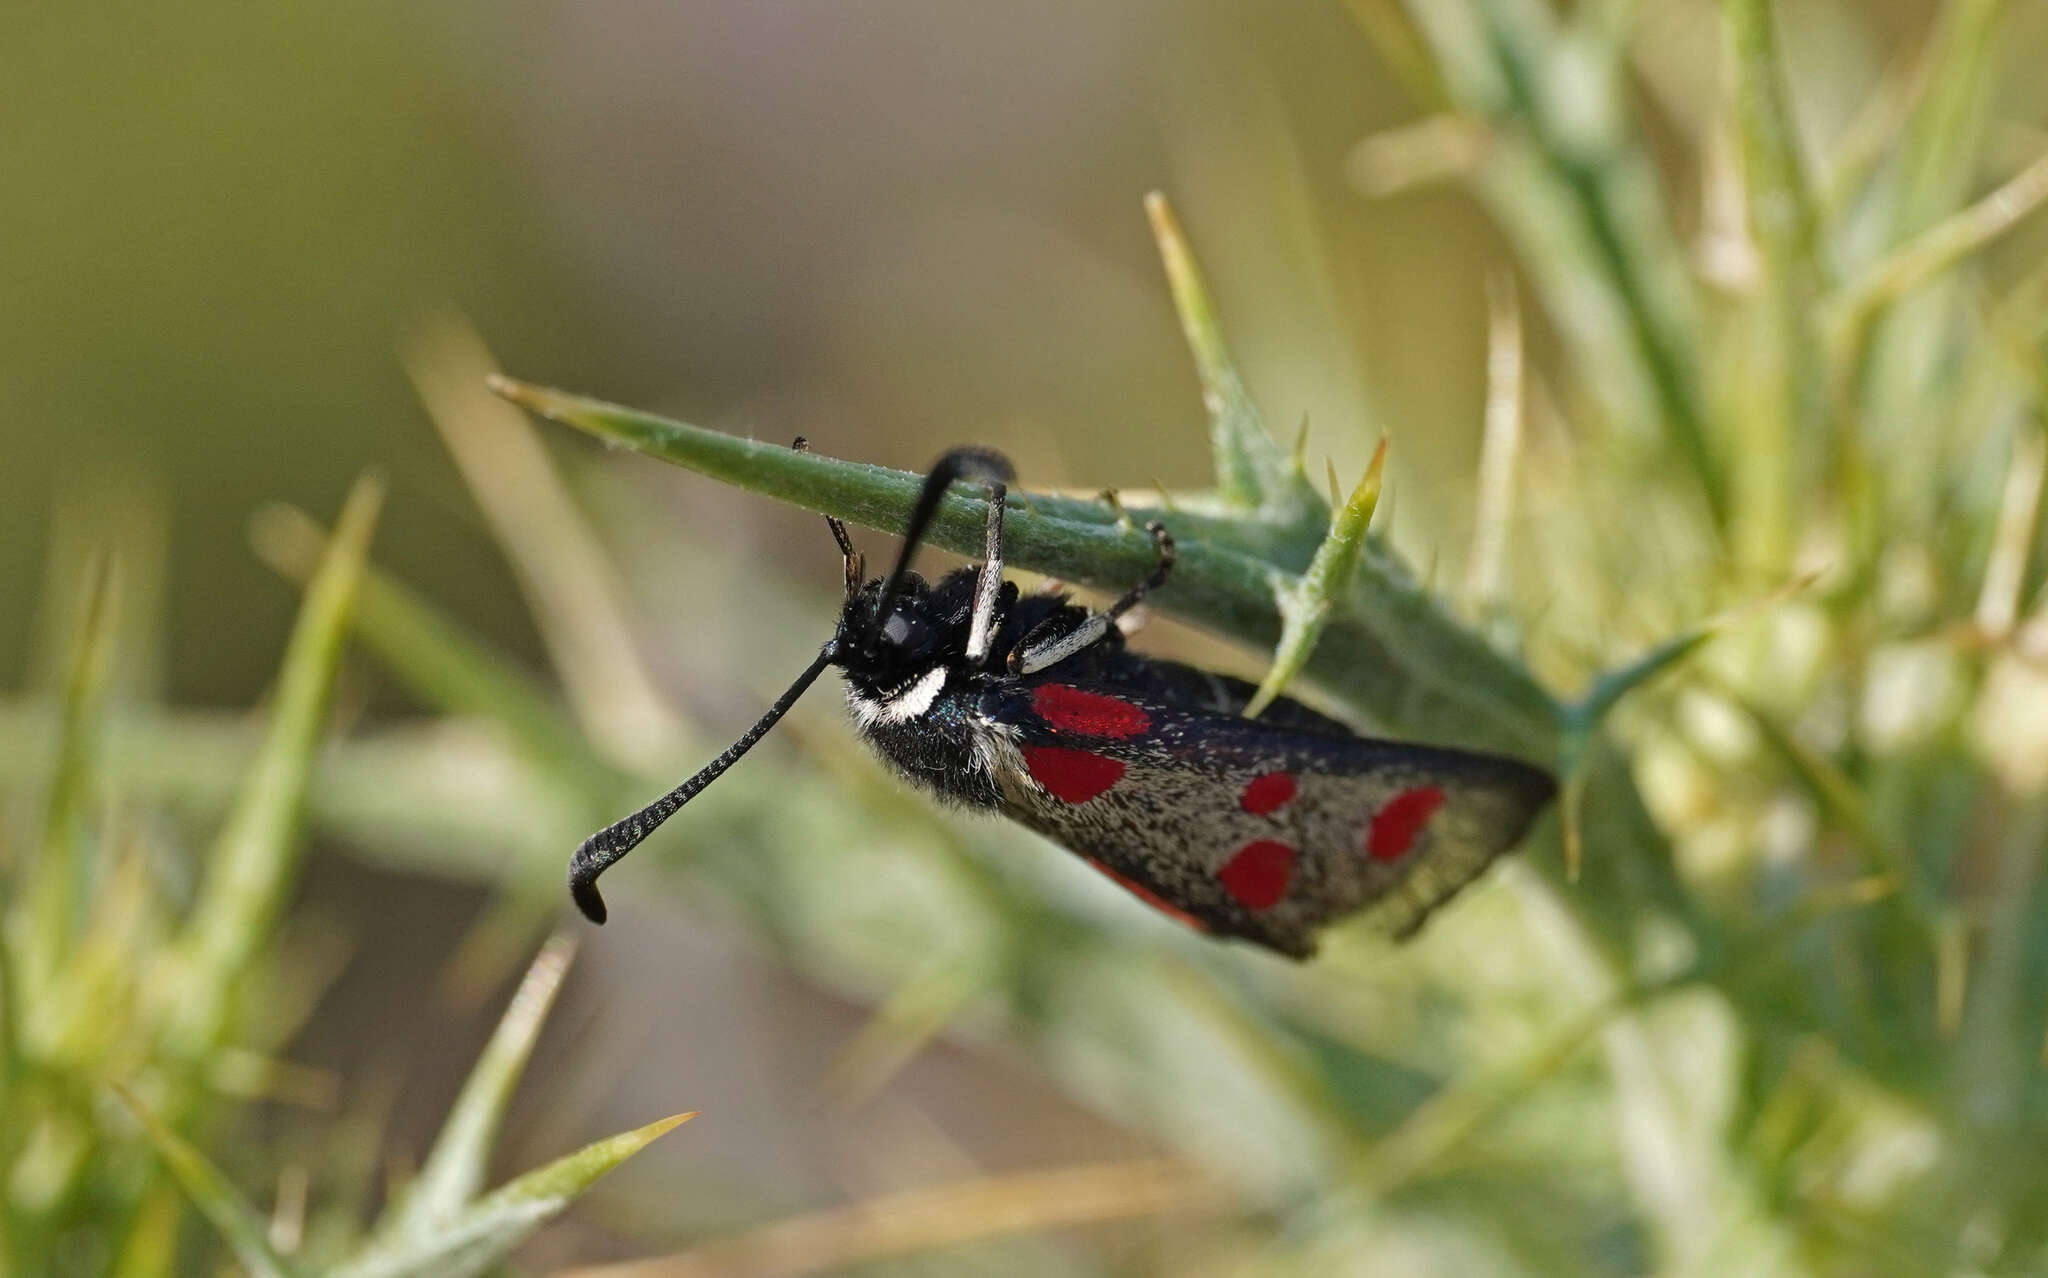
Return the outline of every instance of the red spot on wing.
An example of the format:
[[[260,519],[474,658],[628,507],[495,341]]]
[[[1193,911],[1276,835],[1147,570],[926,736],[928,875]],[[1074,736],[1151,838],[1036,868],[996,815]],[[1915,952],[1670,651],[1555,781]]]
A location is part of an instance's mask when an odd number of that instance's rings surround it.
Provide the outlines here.
[[[1070,804],[1083,803],[1107,791],[1123,777],[1126,767],[1122,761],[1080,750],[1047,746],[1023,746],[1022,751],[1027,769],[1034,780],[1055,798]]]
[[[1141,708],[1120,699],[1060,684],[1043,684],[1033,690],[1033,710],[1054,731],[1123,739],[1138,735],[1150,727],[1150,716]]]
[[[1260,775],[1246,785],[1239,802],[1245,812],[1255,815],[1267,815],[1282,807],[1296,796],[1298,788],[1295,778],[1284,771]]]
[[[1207,926],[1202,920],[1185,910],[1173,904],[1152,890],[1091,858],[1087,858],[1087,863],[1139,899],[1165,915],[1200,931],[1208,931]]]
[[[1286,894],[1296,859],[1295,849],[1283,843],[1271,840],[1258,840],[1246,844],[1218,872],[1218,879],[1238,903],[1251,910],[1267,909],[1281,901]]]
[[[1365,849],[1372,858],[1383,860],[1397,859],[1409,850],[1419,832],[1445,800],[1445,791],[1436,785],[1407,789],[1397,794],[1377,811],[1371,820]]]

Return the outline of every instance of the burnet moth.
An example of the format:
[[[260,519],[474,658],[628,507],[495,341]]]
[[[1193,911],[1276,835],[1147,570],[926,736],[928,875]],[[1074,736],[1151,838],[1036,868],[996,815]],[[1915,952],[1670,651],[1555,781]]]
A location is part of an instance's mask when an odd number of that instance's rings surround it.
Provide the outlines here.
[[[1117,619],[1168,580],[1175,559],[1173,539],[1158,522],[1148,525],[1158,556],[1152,572],[1103,611],[1090,611],[1056,592],[1026,596],[1002,576],[1003,502],[1014,472],[1002,455],[961,447],[939,458],[921,488],[896,565],[886,577],[869,579],[841,521],[826,518],[845,565],[845,598],[833,637],[759,721],[702,770],[642,810],[589,837],[572,857],[568,881],[577,907],[595,923],[607,916],[595,879],[745,755],[828,667],[839,667],[859,733],[905,778],[945,802],[1005,815],[1067,847],[1156,908],[1211,936],[1244,938],[1299,960],[1313,954],[1321,927],[1355,913],[1402,937],[1520,840],[1556,789],[1544,771],[1509,758],[1365,737],[1290,698],[1275,699],[1255,720],[1242,714],[1255,688],[1242,680],[1128,651]],[[908,567],[946,490],[958,480],[980,481],[988,493],[983,558],[930,584]]]

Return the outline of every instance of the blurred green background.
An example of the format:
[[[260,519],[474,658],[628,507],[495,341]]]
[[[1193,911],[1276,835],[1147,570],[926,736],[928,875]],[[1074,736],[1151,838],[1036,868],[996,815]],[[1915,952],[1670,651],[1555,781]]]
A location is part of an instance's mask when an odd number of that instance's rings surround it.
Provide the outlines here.
[[[2040,505],[2048,320],[2048,87],[2030,70],[2048,21],[2039,3],[1616,2],[948,4],[535,3],[346,6],[15,6],[0,67],[0,687],[0,862],[8,873],[5,1273],[209,1273],[263,1248],[212,1233],[163,1169],[110,1083],[192,1141],[308,1272],[482,1272],[691,1251],[678,1273],[2048,1273],[2048,947],[2039,853],[2048,833]],[[1211,483],[1204,400],[1140,199],[1171,199],[1266,430],[1350,487],[1385,434],[1393,456],[1368,560],[1301,692],[1387,733],[1514,749],[1571,772],[1586,873],[1567,872],[1564,821],[1405,950],[1346,934],[1309,970],[1179,936],[1026,835],[932,813],[863,761],[825,693],[613,887],[625,908],[584,946],[553,1020],[510,1018],[534,1065],[485,1056],[476,1127],[442,1122],[525,963],[557,915],[567,849],[737,734],[829,629],[838,572],[816,516],[540,426],[475,394],[486,366],[717,429],[913,470],[963,440],[1002,446],[1031,488],[1194,490]],[[700,1116],[538,1235],[491,1217],[489,1257],[437,1251],[474,1194],[609,1133],[692,1108]],[[365,469],[382,475],[355,652],[337,656],[363,551],[342,537],[304,609],[290,580],[312,574],[325,525]],[[1149,643],[1257,677],[1261,626],[1159,623]],[[1272,505],[1240,511],[1244,546],[1299,574],[1323,514],[1283,527]],[[930,1190],[857,1219],[834,1205]]]
[[[1205,477],[1191,444],[1199,406],[1137,200],[1166,188],[1197,237],[1231,246],[1208,263],[1247,368],[1287,433],[1305,413],[1346,474],[1362,465],[1380,423],[1411,422],[1395,465],[1458,493],[1479,414],[1484,270],[1505,260],[1484,219],[1449,189],[1370,205],[1346,183],[1345,155],[1362,136],[1414,113],[1342,6],[1078,5],[1034,12],[941,5],[579,7],[511,4],[184,11],[36,8],[18,14],[7,67],[6,293],[4,598],[31,599],[53,495],[111,470],[152,479],[172,510],[169,685],[182,700],[233,706],[258,691],[290,606],[238,546],[249,509],[271,497],[329,506],[363,464],[385,465],[398,491],[380,540],[391,564],[492,633],[518,635],[504,577],[407,389],[394,352],[408,325],[439,307],[464,310],[516,372],[772,437],[802,429],[836,452],[914,468],[953,440],[999,438],[1037,483],[1195,484]],[[0,670],[21,672],[31,631],[26,609],[9,607],[0,630]],[[789,536],[808,520],[734,500],[721,517]],[[809,537],[768,547],[770,560],[816,550]]]

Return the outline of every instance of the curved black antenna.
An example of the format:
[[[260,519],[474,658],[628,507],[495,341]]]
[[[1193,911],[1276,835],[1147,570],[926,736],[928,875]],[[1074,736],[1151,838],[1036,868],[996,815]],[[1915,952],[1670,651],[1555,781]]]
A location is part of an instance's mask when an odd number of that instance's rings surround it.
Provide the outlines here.
[[[606,922],[607,909],[594,883],[599,875],[638,845],[673,814],[730,768],[774,726],[839,654],[837,639],[826,644],[807,668],[756,723],[730,747],[694,775],[650,805],[587,838],[571,857],[568,880],[571,895],[580,911],[595,924]]]
[[[953,449],[939,458],[927,476],[905,529],[902,550],[878,597],[870,637],[889,616],[889,606],[899,592],[901,582],[931,520],[951,483],[962,478],[982,478],[990,483],[989,539],[1000,543],[1001,509],[1008,486],[1016,476],[1006,457],[990,449],[970,446]]]

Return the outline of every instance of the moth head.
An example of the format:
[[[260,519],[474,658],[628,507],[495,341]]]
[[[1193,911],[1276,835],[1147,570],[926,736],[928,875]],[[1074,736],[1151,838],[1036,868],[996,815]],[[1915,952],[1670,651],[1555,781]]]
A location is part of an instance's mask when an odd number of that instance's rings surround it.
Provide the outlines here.
[[[922,677],[935,665],[943,664],[960,644],[958,619],[943,615],[932,587],[918,574],[908,573],[895,583],[894,595],[884,598],[882,580],[869,581],[844,607],[836,639],[841,655],[838,663],[856,692],[883,699]]]
[[[908,566],[947,487],[958,478],[979,477],[991,482],[991,502],[999,516],[1004,486],[1011,477],[1008,461],[987,450],[962,448],[943,455],[925,479],[904,534],[904,545],[889,576],[863,583],[863,560],[853,547],[842,522],[829,516],[826,520],[842,556],[847,595],[834,636],[761,719],[721,755],[660,799],[587,839],[572,855],[568,882],[577,907],[594,922],[603,923],[607,911],[595,884],[598,877],[741,758],[784,714],[829,665],[841,666],[855,690],[871,699],[890,697],[943,665],[952,633],[958,630],[934,603],[931,587]],[[799,436],[792,448],[804,452],[806,442]],[[989,525],[999,530],[999,517]]]

